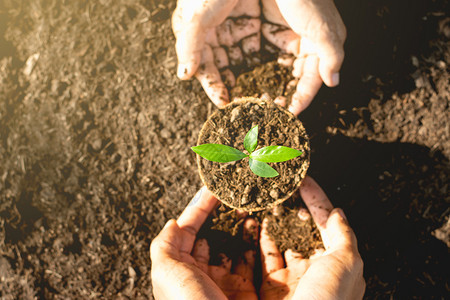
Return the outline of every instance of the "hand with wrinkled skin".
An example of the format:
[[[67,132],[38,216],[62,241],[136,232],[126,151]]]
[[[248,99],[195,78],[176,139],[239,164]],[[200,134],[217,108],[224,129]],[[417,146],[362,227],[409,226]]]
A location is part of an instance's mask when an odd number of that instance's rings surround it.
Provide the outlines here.
[[[363,263],[358,251],[356,238],[341,209],[334,209],[324,192],[312,178],[306,176],[299,191],[303,200],[307,206],[321,234],[325,250],[316,250],[315,254],[308,259],[303,259],[301,255],[288,250],[284,254],[284,258],[268,235],[267,230],[267,220],[263,221],[260,240],[263,280],[260,292],[260,299],[362,299],[365,288],[365,282],[363,276]],[[310,217],[304,211],[298,215],[302,219]]]
[[[252,53],[259,52],[260,48],[260,39],[261,25],[259,0],[179,0],[172,17],[172,25],[176,40],[176,49],[178,60],[178,69],[177,74],[179,78],[185,80],[195,76],[202,86],[208,96],[219,108],[229,103],[228,90],[223,82],[222,76],[230,87],[234,86],[235,78],[229,67],[243,64],[244,57],[252,58]]]
[[[232,88],[236,80],[228,67],[242,64],[244,56],[249,57],[260,50],[260,30],[268,41],[279,47],[282,53],[294,55],[295,60],[279,58],[280,64],[294,66],[293,76],[297,78],[294,83],[297,87],[288,110],[297,115],[309,105],[323,83],[331,87],[339,85],[339,71],[344,58],[343,46],[346,36],[346,30],[341,18],[332,0],[262,0],[262,8],[266,23],[261,24],[260,16],[261,10],[258,0],[179,0],[172,18],[172,25],[177,40],[176,45],[178,60],[178,77],[184,80],[195,76],[200,82],[209,98],[220,108],[230,101],[227,89],[221,78],[225,78],[228,87]],[[281,95],[276,101],[282,106],[285,101]]]
[[[221,266],[209,266],[209,247],[205,239],[195,239],[198,231],[218,201],[207,188],[202,188],[176,221],[171,219],[152,242],[150,250],[152,265],[151,274],[154,297],[158,299],[257,299],[256,291],[253,285],[253,271],[255,259],[255,251],[250,250],[244,253],[244,258],[239,261],[233,271],[231,267],[231,261],[224,256]],[[244,224],[244,235],[249,233],[257,227],[253,219],[247,219]]]
[[[325,194],[313,179],[306,177],[300,189],[300,193],[320,231],[325,248],[316,252],[311,258],[305,259],[291,251],[286,251],[283,257],[267,234],[267,221],[263,222],[260,238],[261,261],[263,280],[260,291],[260,299],[361,299],[366,286],[362,276],[363,264],[357,249],[356,238],[340,209],[334,209]],[[195,197],[177,220],[170,220],[151,244],[151,254],[152,266],[151,275],[155,299],[258,299],[253,282],[255,259],[255,252],[248,249],[232,271],[231,261],[224,256],[220,266],[209,266],[209,247],[205,239],[196,239],[196,234],[207,217],[217,203],[217,199],[204,187]],[[258,230],[255,220],[248,218],[244,223],[243,240],[257,240]],[[304,210],[298,216],[304,219],[310,217]]]
[[[262,32],[265,38],[286,53],[294,55],[295,60],[282,63],[294,66],[293,74],[298,80],[296,91],[293,96],[288,110],[297,115],[309,105],[317,93],[323,83],[330,87],[338,86],[339,82],[339,73],[344,57],[344,42],[346,38],[346,28],[332,0],[262,0],[264,18],[269,22],[262,24]]]

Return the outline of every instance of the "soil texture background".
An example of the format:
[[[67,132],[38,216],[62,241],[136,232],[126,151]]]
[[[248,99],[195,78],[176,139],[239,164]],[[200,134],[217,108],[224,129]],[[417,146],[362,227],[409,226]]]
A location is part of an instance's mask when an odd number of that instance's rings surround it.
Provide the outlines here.
[[[74,1],[42,0],[0,0],[0,299],[151,299],[149,244],[169,218],[176,218],[201,186],[194,153],[189,148],[196,144],[202,124],[215,109],[196,81],[181,82],[176,77],[176,56],[169,18],[176,4],[174,0]],[[337,0],[336,4],[347,27],[346,57],[341,73],[341,85],[333,90],[323,87],[311,105],[299,116],[311,140],[311,163],[308,173],[318,181],[335,205],[344,209],[358,239],[359,249],[365,264],[364,275],[367,282],[366,299],[445,299],[449,293],[449,253],[447,244],[435,237],[446,238],[444,228],[450,214],[449,172],[450,142],[449,114],[450,70],[450,6],[447,0],[390,1],[386,0],[346,1]]]

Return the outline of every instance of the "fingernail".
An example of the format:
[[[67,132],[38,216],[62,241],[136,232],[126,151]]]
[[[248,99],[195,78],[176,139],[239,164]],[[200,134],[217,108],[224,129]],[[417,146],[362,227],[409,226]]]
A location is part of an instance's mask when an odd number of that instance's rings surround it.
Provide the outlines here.
[[[183,64],[179,64],[178,67],[177,72],[177,76],[181,79],[187,78],[186,77],[188,72],[188,68],[187,65]]]
[[[331,80],[331,86],[336,86],[338,85],[340,80],[340,76],[339,73],[334,73],[333,75],[332,73]]]
[[[187,207],[190,207],[196,205],[196,204],[201,198],[202,192],[203,194],[204,187],[200,189],[193,198],[190,202]]]
[[[342,209],[339,209],[337,210],[340,216],[346,221],[348,221],[347,218]]]

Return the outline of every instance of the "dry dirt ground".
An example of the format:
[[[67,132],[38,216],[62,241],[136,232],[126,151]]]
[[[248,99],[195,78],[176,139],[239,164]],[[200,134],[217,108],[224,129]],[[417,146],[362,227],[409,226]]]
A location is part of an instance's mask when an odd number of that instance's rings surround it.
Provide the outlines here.
[[[176,217],[201,185],[194,154],[189,148],[195,145],[200,128],[214,108],[195,81],[180,82],[175,76],[176,60],[170,18],[175,2],[167,0],[82,1],[36,0],[0,0],[0,299],[7,299],[115,299],[151,299],[149,244],[168,219]],[[446,244],[435,237],[435,231],[446,223],[449,215],[450,101],[449,3],[445,0],[391,1],[387,0],[351,1],[335,0],[349,31],[340,88],[322,88],[311,106],[300,116],[311,138],[311,167],[309,172],[323,187],[336,206],[343,207],[358,238],[360,252],[365,261],[366,299],[443,299],[449,296],[449,252]]]

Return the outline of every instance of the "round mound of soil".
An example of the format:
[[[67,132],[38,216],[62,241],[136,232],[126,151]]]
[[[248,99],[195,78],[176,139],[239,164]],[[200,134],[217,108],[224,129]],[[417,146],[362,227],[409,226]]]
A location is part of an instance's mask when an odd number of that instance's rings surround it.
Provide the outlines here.
[[[281,65],[276,61],[271,61],[254,68],[250,71],[240,74],[236,79],[236,84],[230,91],[231,99],[247,96],[260,97],[264,94],[268,94],[270,98],[274,99],[278,96],[282,96],[286,97],[287,103],[290,104],[292,96],[296,89],[296,82],[294,77],[292,74],[292,68],[285,67]]]
[[[308,136],[301,122],[289,111],[272,102],[264,102],[256,98],[248,97],[236,100],[225,107],[216,111],[205,123],[200,133],[198,144],[210,143],[227,145],[245,152],[243,143],[246,133],[257,124],[259,129],[257,149],[267,146],[276,145],[284,146],[303,151],[302,155],[289,161],[269,164],[281,175],[271,178],[264,178],[256,175],[250,170],[248,158],[228,163],[212,162],[197,156],[200,175],[204,183],[216,196],[223,203],[233,208],[249,211],[257,211],[272,207],[282,202],[291,196],[300,185],[309,166],[310,149]]]
[[[299,211],[299,207],[294,208],[284,207],[284,203],[283,206],[276,207],[278,208],[277,214],[271,213],[267,214],[266,218],[268,219],[268,227],[267,229],[270,237],[275,243],[281,253],[289,249],[302,255],[303,258],[309,258],[318,249],[323,249],[324,247],[319,230],[311,217],[305,220],[300,219],[298,215]]]

